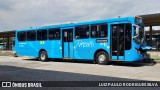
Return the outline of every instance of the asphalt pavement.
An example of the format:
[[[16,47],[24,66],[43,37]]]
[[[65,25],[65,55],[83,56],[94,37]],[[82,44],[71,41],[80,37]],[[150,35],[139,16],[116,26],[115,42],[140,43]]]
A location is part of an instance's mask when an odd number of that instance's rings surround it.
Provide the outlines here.
[[[90,62],[86,62],[68,61],[61,61],[63,60],[57,61],[59,60],[54,61],[52,60],[47,62],[43,62],[36,60],[38,59],[23,57],[14,57],[0,56],[0,81],[160,81],[160,64],[158,63],[113,63],[109,65],[100,65],[94,64]],[[101,89],[106,89],[104,88],[82,88],[85,89],[90,89],[94,90]],[[79,88],[73,87],[75,88],[67,88],[71,90],[79,89],[81,88]],[[62,90],[63,89],[68,89],[66,88],[53,88]],[[128,87],[118,87],[122,89],[127,88]],[[156,89],[158,88],[144,88],[146,89]],[[111,87],[110,89],[116,89],[115,87]],[[143,89],[144,87],[138,87],[139,89]],[[131,88],[129,89],[134,89],[135,90],[135,88]]]

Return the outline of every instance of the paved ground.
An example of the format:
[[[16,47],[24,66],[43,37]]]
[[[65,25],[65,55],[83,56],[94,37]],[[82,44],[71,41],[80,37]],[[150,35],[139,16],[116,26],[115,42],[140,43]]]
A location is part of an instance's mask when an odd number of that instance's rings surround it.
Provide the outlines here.
[[[82,81],[80,80],[87,81],[95,81],[99,80],[104,81],[124,81],[143,80],[156,81],[160,81],[160,63],[132,63],[128,64],[124,63],[114,63],[110,65],[99,65],[88,62],[68,62],[56,61],[42,62],[35,60],[37,59],[33,59],[22,57],[14,57],[0,56],[0,81],[6,81],[17,80],[28,81],[32,80],[45,81],[45,80],[50,81],[76,81]]]

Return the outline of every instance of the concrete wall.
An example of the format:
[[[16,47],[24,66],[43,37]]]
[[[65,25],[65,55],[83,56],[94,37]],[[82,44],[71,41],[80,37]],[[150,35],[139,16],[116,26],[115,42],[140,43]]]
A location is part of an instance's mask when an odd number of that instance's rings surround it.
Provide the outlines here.
[[[148,51],[147,53],[149,54],[151,59],[160,60],[160,51]]]
[[[6,51],[8,50],[4,51],[6,50],[0,50],[0,56],[14,56],[14,52],[12,51]]]

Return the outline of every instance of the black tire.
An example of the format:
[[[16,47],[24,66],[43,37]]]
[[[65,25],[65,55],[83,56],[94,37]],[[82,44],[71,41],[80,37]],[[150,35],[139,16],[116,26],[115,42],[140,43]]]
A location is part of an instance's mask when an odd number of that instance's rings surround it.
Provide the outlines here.
[[[95,59],[96,62],[101,65],[105,65],[109,64],[109,57],[107,53],[103,51],[101,51],[97,53]]]
[[[39,59],[40,61],[45,62],[48,60],[48,56],[46,52],[47,51],[40,51],[39,55]]]
[[[15,53],[14,52],[14,57],[18,57],[19,56]]]

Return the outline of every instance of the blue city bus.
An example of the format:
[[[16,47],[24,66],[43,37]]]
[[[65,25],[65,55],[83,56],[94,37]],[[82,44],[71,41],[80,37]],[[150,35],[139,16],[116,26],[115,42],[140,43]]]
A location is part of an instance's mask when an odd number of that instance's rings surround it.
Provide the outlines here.
[[[120,17],[118,18],[114,18],[103,20],[99,20],[87,22],[74,23],[55,25],[36,27],[38,28],[29,28],[20,30],[16,30],[15,40],[15,44],[13,48],[17,55],[30,56],[38,58],[42,61],[47,61],[49,57],[50,58],[55,59],[62,59],[83,60],[81,61],[89,60],[93,61],[99,64],[107,64],[111,61],[119,61],[130,62],[142,60],[146,57],[146,50],[151,48],[145,45],[145,38],[144,25],[141,17]]]

